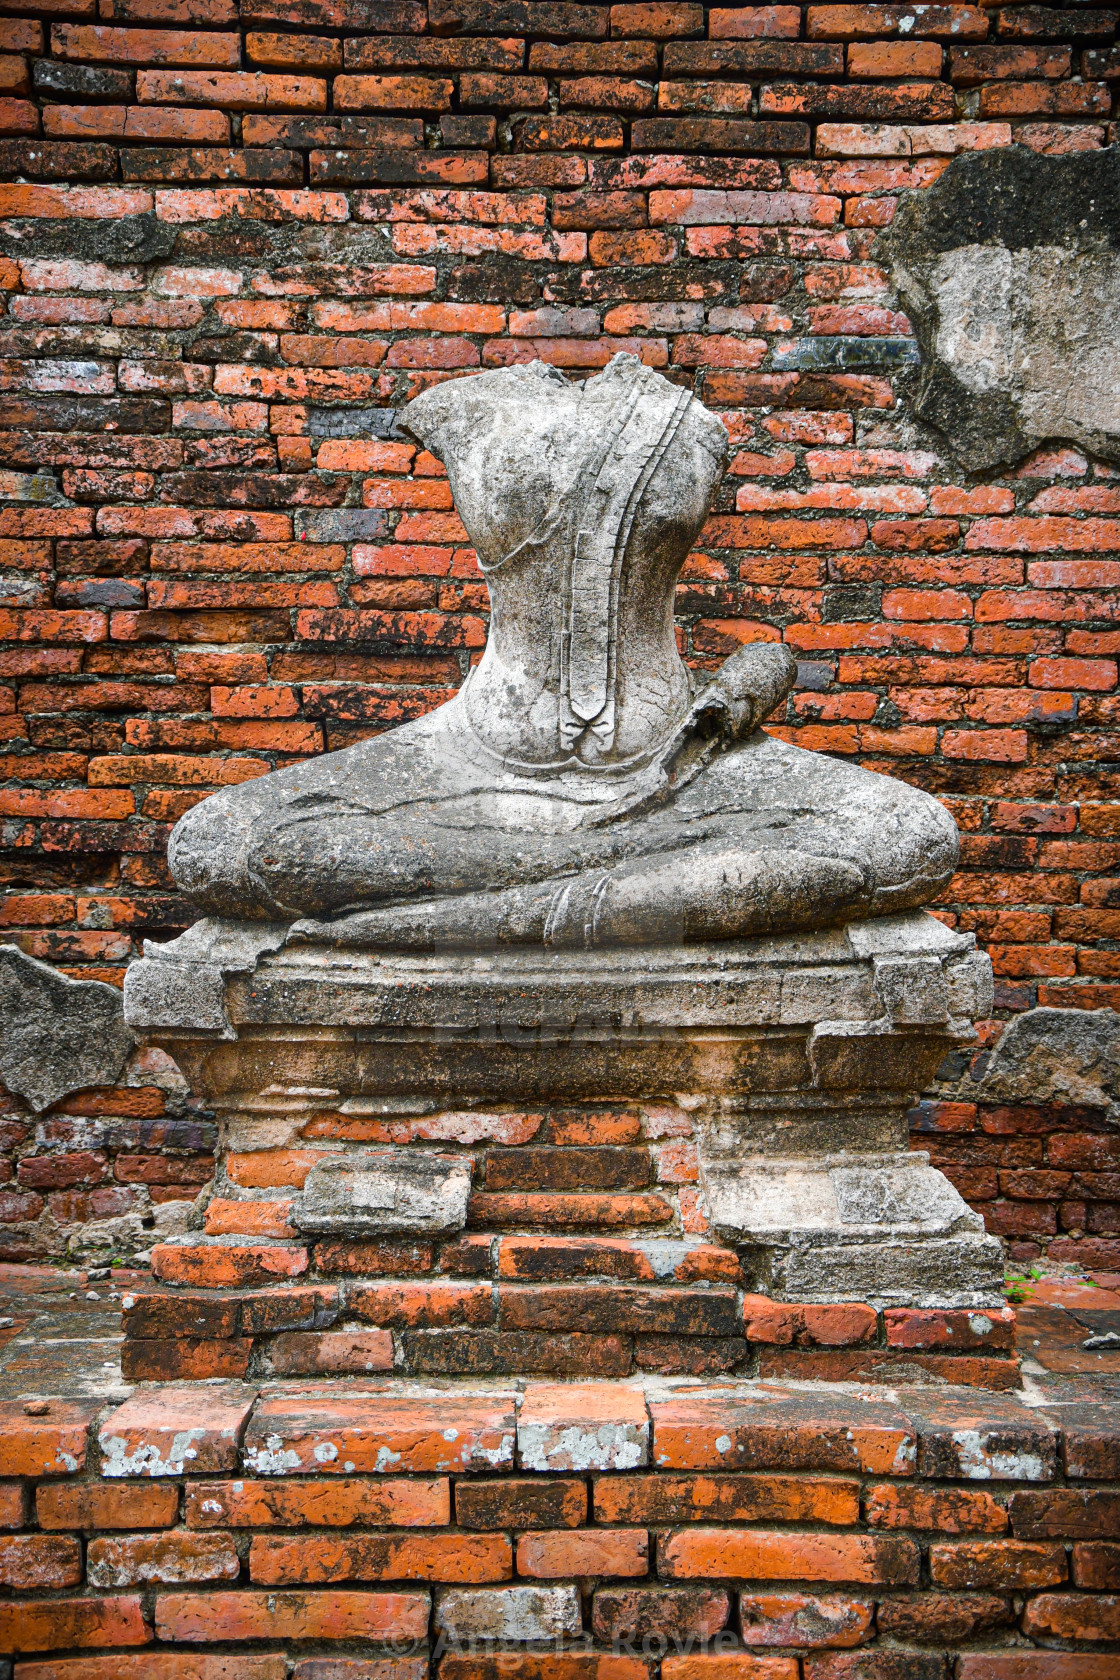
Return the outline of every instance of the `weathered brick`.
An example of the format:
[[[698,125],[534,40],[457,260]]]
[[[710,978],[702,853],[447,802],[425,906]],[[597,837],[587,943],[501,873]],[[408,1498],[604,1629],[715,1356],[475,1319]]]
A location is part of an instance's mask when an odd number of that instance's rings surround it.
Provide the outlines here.
[[[186,1486],[184,1520],[189,1528],[254,1527],[348,1527],[354,1524],[390,1527],[438,1526],[450,1521],[450,1488],[446,1479],[365,1481],[339,1478],[333,1480],[298,1483],[246,1481],[191,1482]]]
[[[730,1596],[725,1590],[708,1587],[630,1587],[626,1588],[599,1588],[593,1598],[592,1625],[597,1638],[612,1643],[638,1645],[655,1640],[689,1642],[709,1640],[725,1626],[730,1613]]]
[[[237,1385],[201,1390],[185,1385],[138,1393],[113,1413],[100,1428],[99,1441],[103,1455],[102,1474],[110,1477],[182,1475],[185,1469],[202,1472],[235,1467],[240,1440],[257,1392]]]
[[[950,1489],[906,1483],[899,1485],[885,1484],[871,1487],[866,1496],[866,1521],[873,1526],[909,1529],[927,1529],[944,1533],[975,1532],[1000,1534],[1007,1531],[1008,1513],[989,1493],[977,1490]]]
[[[0,1475],[33,1477],[68,1475],[81,1469],[85,1461],[88,1430],[98,1408],[91,1403],[57,1399],[44,1402],[0,1401]]]
[[[874,1612],[872,1603],[839,1595],[813,1596],[802,1593],[741,1593],[739,1601],[740,1625],[744,1643],[752,1648],[797,1646],[802,1648],[855,1646],[863,1643],[870,1635]]]
[[[1009,1503],[1009,1513],[1014,1534],[1022,1538],[1098,1539],[1120,1535],[1120,1497],[1111,1491],[1080,1489],[1055,1489],[1036,1492],[1019,1491],[1013,1494]]]
[[[1115,1595],[1098,1595],[1043,1592],[1029,1600],[1024,1613],[1023,1626],[1028,1635],[1038,1635],[1069,1640],[1110,1641],[1117,1639],[1120,1628],[1120,1598]]]
[[[245,1437],[245,1464],[259,1474],[277,1475],[318,1473],[343,1474],[495,1468],[513,1464],[514,1411],[499,1398],[492,1400],[445,1401],[396,1399],[380,1400],[376,1415],[361,1401],[339,1399],[318,1405],[312,1400],[266,1398],[257,1405]],[[446,1432],[454,1427],[454,1440]]]
[[[582,1384],[577,1387],[532,1383],[526,1390],[518,1413],[517,1448],[519,1461],[525,1469],[557,1471],[636,1468],[649,1461],[649,1424],[642,1390],[611,1385]]]
[[[239,1576],[240,1564],[232,1539],[226,1535],[193,1534],[183,1531],[91,1540],[87,1549],[87,1578],[91,1586],[106,1588],[139,1585],[148,1581],[173,1584],[235,1579]]]
[[[840,1400],[812,1409],[795,1400],[753,1405],[748,1402],[684,1397],[650,1404],[654,1432],[653,1462],[662,1467],[678,1469],[760,1469],[857,1470],[881,1474],[908,1475],[914,1472],[917,1449],[916,1432],[908,1417],[887,1407],[851,1409]]]
[[[85,1649],[112,1646],[135,1646],[147,1644],[153,1635],[143,1615],[139,1598],[125,1596],[96,1599],[55,1599],[36,1602],[6,1603],[0,1605],[0,1650],[29,1653],[61,1648]]]
[[[46,1530],[106,1530],[170,1527],[176,1520],[179,1508],[179,1491],[176,1486],[164,1485],[82,1483],[78,1484],[44,1484],[35,1491],[35,1511],[40,1528]]]
[[[411,1641],[423,1638],[427,1628],[429,1599],[426,1592],[405,1591],[371,1592],[364,1591],[284,1592],[241,1590],[191,1594],[165,1593],[158,1598],[155,1624],[158,1637],[172,1643],[208,1643],[216,1639],[285,1639]]]
[[[522,1534],[517,1541],[516,1564],[518,1575],[533,1579],[554,1579],[575,1576],[605,1576],[610,1577],[645,1576],[649,1567],[649,1539],[644,1529],[568,1530]]]
[[[7,1587],[22,1591],[66,1588],[81,1584],[82,1576],[81,1548],[76,1540],[66,1537],[22,1535],[0,1537],[0,1581]]]
[[[512,1549],[506,1535],[371,1535],[321,1536],[312,1534],[293,1536],[255,1536],[250,1546],[250,1574],[252,1581],[273,1585],[333,1582],[349,1580],[425,1580],[445,1582],[489,1582],[507,1579],[512,1572]]]
[[[931,1577],[936,1585],[957,1588],[997,1588],[1016,1590],[1056,1585],[1067,1578],[1065,1547],[1055,1543],[1000,1539],[981,1541],[966,1541],[933,1545],[930,1550]]]
[[[798,1476],[709,1475],[682,1476],[660,1471],[653,1476],[597,1477],[594,1484],[594,1513],[598,1522],[665,1524],[706,1521],[803,1521],[840,1525],[854,1524],[859,1517],[859,1485],[851,1479]]]
[[[456,1519],[462,1527],[488,1530],[543,1526],[577,1528],[585,1521],[587,1512],[587,1491],[584,1482],[575,1479],[527,1480],[514,1479],[490,1482],[458,1482],[455,1492]]]

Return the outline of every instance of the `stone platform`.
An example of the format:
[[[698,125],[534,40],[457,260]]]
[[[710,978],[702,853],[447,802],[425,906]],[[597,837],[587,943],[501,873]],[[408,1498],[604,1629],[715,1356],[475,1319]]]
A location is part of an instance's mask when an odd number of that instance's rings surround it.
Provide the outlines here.
[[[286,928],[205,921],[129,970],[125,1007],[132,1027],[169,1052],[220,1119],[220,1166],[202,1230],[156,1251],[156,1274],[174,1284],[237,1286],[344,1273],[402,1277],[431,1272],[510,1281],[510,1302],[495,1321],[477,1293],[445,1292],[447,1322],[509,1329],[689,1336],[690,1326],[651,1301],[620,1323],[600,1281],[723,1282],[790,1303],[868,1302],[874,1307],[992,1308],[1002,1304],[1000,1247],[946,1179],[907,1146],[906,1109],[990,1003],[990,966],[972,942],[921,912],[816,933],[692,946],[577,952],[524,947],[496,953],[412,957],[286,944]],[[512,1284],[554,1278],[571,1283],[534,1317]],[[711,1300],[691,1302],[697,1336],[738,1335]],[[556,1248],[558,1235],[627,1238],[626,1254],[589,1241]],[[699,1237],[725,1251],[720,1259],[687,1257]],[[532,1369],[494,1361],[440,1369]]]

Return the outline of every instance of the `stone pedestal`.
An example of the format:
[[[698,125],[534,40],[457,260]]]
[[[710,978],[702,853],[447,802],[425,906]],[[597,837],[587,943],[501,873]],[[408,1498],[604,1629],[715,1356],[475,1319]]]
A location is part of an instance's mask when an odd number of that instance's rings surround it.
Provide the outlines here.
[[[490,1276],[492,1232],[533,1237],[545,1255],[567,1240],[557,1264],[505,1276],[574,1280],[549,1307],[498,1304],[495,1335],[535,1328],[575,1335],[596,1327],[604,1277],[674,1282],[689,1252],[725,1252],[745,1289],[787,1302],[863,1301],[881,1307],[975,1308],[1000,1306],[1001,1248],[947,1180],[907,1146],[906,1110],[990,1002],[990,966],[971,940],[914,911],[817,933],[692,946],[568,952],[525,947],[487,953],[413,957],[284,944],[284,927],[205,921],[129,970],[125,1007],[133,1030],[166,1049],[221,1120],[220,1165],[205,1229],[164,1250],[163,1275],[184,1282],[228,1281],[234,1253],[255,1249],[256,1279],[315,1275],[307,1256],[366,1246],[370,1270],[394,1273],[393,1253],[452,1245],[458,1275]],[[646,1304],[646,1319],[633,1303],[626,1334],[690,1334],[689,1325]],[[709,1295],[701,1336],[742,1336],[741,1324],[722,1323]],[[648,1258],[628,1271],[617,1255],[637,1245]],[[494,1326],[481,1299],[474,1316],[444,1322]],[[571,1243],[587,1252],[573,1272]],[[217,1271],[197,1268],[209,1248]]]

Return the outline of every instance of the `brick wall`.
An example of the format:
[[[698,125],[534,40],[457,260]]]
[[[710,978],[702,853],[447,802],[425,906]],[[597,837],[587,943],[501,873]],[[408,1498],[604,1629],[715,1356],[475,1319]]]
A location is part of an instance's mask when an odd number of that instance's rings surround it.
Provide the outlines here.
[[[1015,6],[775,6],[706,10],[698,4],[556,4],[523,0],[244,0],[6,1],[0,25],[0,343],[0,933],[37,957],[117,983],[143,936],[166,937],[191,919],[162,861],[170,823],[205,793],[417,716],[452,693],[486,639],[486,593],[439,464],[394,432],[392,411],[432,382],[539,356],[582,376],[625,348],[689,387],[723,416],[736,448],[716,510],[680,584],[679,618],[686,657],[708,668],[746,639],[783,637],[802,661],[800,683],[774,731],[925,786],[946,800],[963,830],[963,863],[939,913],[981,937],[996,964],[998,1019],[1038,1003],[1091,1009],[1120,1001],[1120,777],[1116,739],[1120,490],[1115,471],[1058,444],[1005,474],[963,478],[906,416],[914,341],[871,249],[902,191],[928,186],[958,150],[1018,143],[1047,152],[1106,145],[1117,75],[1116,11]],[[964,1170],[962,1186],[1028,1252],[1056,1235],[1120,1263],[1118,1154],[1101,1114],[1027,1111],[945,1119],[938,1148]],[[128,1103],[92,1098],[117,1131],[65,1113],[38,1126],[14,1103],[2,1135],[21,1157],[0,1206],[10,1256],[63,1248],[79,1218],[151,1210],[199,1161],[199,1139],[111,1143],[137,1117]],[[1075,1160],[1048,1132],[1090,1139]]]

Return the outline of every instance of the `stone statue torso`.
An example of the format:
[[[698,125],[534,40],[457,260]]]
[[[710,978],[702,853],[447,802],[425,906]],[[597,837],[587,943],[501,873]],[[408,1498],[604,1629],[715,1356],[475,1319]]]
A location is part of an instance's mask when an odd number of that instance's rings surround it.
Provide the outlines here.
[[[632,359],[618,359],[597,379],[578,386],[539,362],[432,389],[409,406],[407,424],[415,436],[446,462],[455,502],[474,539],[491,596],[491,627],[485,655],[461,692],[465,718],[477,739],[511,769],[623,771],[641,761],[686,713],[692,686],[675,644],[671,601],[681,560],[723,474],[727,431],[688,395]]]
[[[411,433],[445,463],[456,506],[473,542],[491,594],[492,618],[485,654],[455,697],[425,717],[349,748],[212,795],[184,817],[173,832],[168,859],[178,882],[200,905],[223,916],[331,920],[297,925],[291,936],[407,948],[525,943],[588,944],[715,939],[848,920],[925,903],[953,871],[956,826],[937,800],[902,783],[775,740],[758,727],[792,687],[796,665],[780,641],[747,645],[695,689],[677,649],[672,610],[675,581],[723,474],[726,429],[685,390],[624,355],[595,377],[578,384],[537,363],[446,382],[417,397],[402,416]]]

